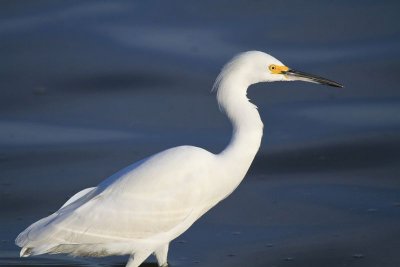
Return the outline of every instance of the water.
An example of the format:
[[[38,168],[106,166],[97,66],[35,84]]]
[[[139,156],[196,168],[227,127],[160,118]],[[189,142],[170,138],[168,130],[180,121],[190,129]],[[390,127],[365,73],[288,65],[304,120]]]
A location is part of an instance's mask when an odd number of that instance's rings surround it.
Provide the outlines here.
[[[400,266],[398,255],[400,225],[400,166],[400,97],[398,73],[400,69],[400,27],[397,1],[312,1],[306,2],[220,1],[150,2],[104,1],[82,2],[60,1],[2,1],[0,11],[0,195],[0,266],[63,266],[124,266],[125,257],[74,259],[63,256],[43,256],[25,259],[18,259],[18,248],[12,243],[17,234],[31,223],[57,209],[70,196],[80,189],[95,185],[120,168],[151,154],[175,145],[188,144],[204,147],[215,153],[223,149],[229,140],[230,124],[219,111],[210,89],[219,70],[228,59],[238,52],[255,49],[269,52],[293,68],[328,77],[345,85],[344,90],[303,83],[280,83],[256,85],[250,88],[249,96],[258,107],[265,124],[265,133],[261,149],[247,177],[235,193],[207,214],[171,246],[170,261],[175,266]]]

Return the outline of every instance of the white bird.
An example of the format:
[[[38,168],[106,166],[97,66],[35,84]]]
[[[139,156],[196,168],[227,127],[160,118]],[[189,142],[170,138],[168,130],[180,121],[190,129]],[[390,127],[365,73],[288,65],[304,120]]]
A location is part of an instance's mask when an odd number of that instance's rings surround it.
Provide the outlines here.
[[[135,163],[116,173],[95,187],[84,189],[72,197],[57,211],[49,216],[38,221],[30,226],[17,237],[16,244],[21,247],[20,257],[26,257],[31,255],[65,253],[76,256],[91,256],[130,255],[127,267],[137,267],[153,253],[157,259],[159,266],[167,266],[167,255],[169,243],[184,232],[201,216],[235,190],[246,174],[259,148],[263,132],[263,125],[256,106],[250,102],[246,96],[248,87],[254,83],[264,82],[301,80],[338,87],[343,86],[330,80],[290,69],[272,56],[258,51],[250,51],[238,55],[225,65],[214,84],[213,90],[217,92],[218,103],[233,124],[233,134],[229,144],[220,154],[213,154],[201,148],[192,146],[180,146],[166,150]]]

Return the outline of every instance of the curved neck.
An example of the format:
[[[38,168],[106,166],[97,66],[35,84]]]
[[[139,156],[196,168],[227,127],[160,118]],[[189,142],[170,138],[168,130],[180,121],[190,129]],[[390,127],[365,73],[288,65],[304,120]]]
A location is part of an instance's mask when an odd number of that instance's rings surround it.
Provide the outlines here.
[[[218,155],[232,166],[236,166],[234,171],[241,173],[244,176],[251,164],[260,146],[263,132],[263,124],[259,115],[257,108],[254,104],[250,103],[246,95],[247,89],[249,85],[239,79],[232,78],[227,80],[221,80],[218,85],[217,99],[220,106],[227,115],[231,122],[233,127],[233,132],[231,140],[227,147]]]

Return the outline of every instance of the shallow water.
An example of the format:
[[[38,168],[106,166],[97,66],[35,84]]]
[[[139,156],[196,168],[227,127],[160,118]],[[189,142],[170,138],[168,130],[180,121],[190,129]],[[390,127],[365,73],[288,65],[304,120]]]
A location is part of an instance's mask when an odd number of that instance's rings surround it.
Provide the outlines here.
[[[248,176],[234,194],[207,214],[187,232],[171,244],[170,261],[173,266],[400,266],[398,254],[400,227],[400,93],[398,89],[400,64],[400,27],[397,1],[314,1],[308,2],[216,1],[171,1],[158,3],[114,1],[79,2],[63,1],[3,1],[0,10],[0,238],[0,266],[124,266],[126,257],[76,259],[64,256],[42,256],[24,259],[18,258],[18,250],[12,240],[28,225],[60,207],[66,199],[80,189],[95,185],[119,169],[163,149],[184,144],[200,146],[217,153],[229,142],[230,126],[224,115],[220,113],[210,89],[219,70],[228,59],[238,52],[255,49],[270,52],[291,67],[328,77],[346,85],[340,90],[311,84],[295,83],[260,84],[250,87],[249,96],[258,107],[265,124],[263,143]]]

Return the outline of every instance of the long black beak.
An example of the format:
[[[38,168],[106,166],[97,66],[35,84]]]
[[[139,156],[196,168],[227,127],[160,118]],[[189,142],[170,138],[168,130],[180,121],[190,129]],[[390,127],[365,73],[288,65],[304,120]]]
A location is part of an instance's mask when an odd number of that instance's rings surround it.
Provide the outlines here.
[[[317,83],[335,87],[343,88],[343,85],[340,84],[334,81],[324,78],[314,75],[298,71],[290,69],[281,73],[288,76],[288,77],[292,77],[296,79],[296,80],[300,80]]]

